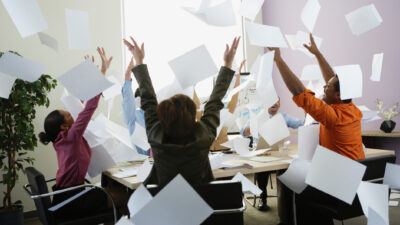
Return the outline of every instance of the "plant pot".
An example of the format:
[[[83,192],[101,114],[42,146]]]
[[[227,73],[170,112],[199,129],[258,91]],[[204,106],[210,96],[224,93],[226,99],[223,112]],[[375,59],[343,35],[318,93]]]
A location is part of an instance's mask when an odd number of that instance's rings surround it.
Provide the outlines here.
[[[23,207],[22,205],[13,205],[11,210],[9,210],[5,211],[3,207],[0,208],[0,224],[4,224],[4,225],[8,224],[17,225],[22,225],[24,224]]]
[[[384,121],[383,121],[380,127],[380,129],[386,133],[388,133],[392,132],[395,127],[396,123],[394,121],[390,120],[386,120]]]

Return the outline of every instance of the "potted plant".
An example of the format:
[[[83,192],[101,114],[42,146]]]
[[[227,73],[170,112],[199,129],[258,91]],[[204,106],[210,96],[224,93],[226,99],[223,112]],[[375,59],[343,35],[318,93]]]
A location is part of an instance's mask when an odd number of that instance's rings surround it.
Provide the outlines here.
[[[37,145],[37,139],[34,130],[33,121],[36,115],[36,106],[49,106],[49,100],[47,96],[51,89],[55,88],[57,84],[56,80],[47,75],[43,75],[36,81],[31,83],[18,79],[16,79],[8,99],[0,98],[0,168],[2,175],[0,179],[4,196],[0,210],[0,224],[23,224],[23,208],[20,201],[13,202],[11,196],[12,191],[19,177],[18,172],[23,171],[26,164],[33,164],[34,158],[28,156],[27,153],[34,150]],[[4,53],[0,52],[0,58]],[[18,55],[17,52],[11,52]]]
[[[380,129],[386,133],[390,133],[394,129],[396,124],[392,119],[393,118],[399,114],[399,111],[396,109],[399,107],[399,103],[397,103],[386,111],[383,110],[383,101],[379,99],[377,99],[377,106],[380,112],[384,117],[385,119],[382,123],[380,127]]]

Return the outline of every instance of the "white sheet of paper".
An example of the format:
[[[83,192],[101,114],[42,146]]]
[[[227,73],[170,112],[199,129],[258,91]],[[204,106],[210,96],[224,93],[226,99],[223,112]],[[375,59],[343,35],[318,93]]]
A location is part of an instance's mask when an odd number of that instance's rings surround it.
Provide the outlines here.
[[[127,128],[120,125],[109,120],[102,114],[101,114],[96,117],[95,122],[102,125],[107,132],[109,134],[132,149],[134,149],[134,146],[132,145],[130,136],[129,131]]]
[[[133,222],[130,221],[127,217],[128,216],[123,216],[123,218],[122,216],[116,224],[117,225],[134,225]]]
[[[234,140],[230,140],[226,142],[221,144],[221,146],[222,146],[232,149],[234,148],[233,141]]]
[[[45,30],[49,27],[44,17],[36,0],[2,0],[3,4],[14,23],[18,30],[22,38],[32,35]]]
[[[374,209],[370,208],[369,211],[368,219],[367,224],[368,225],[389,225],[389,224],[385,222],[385,221]]]
[[[259,130],[260,135],[263,137],[270,146],[283,139],[289,136],[290,134],[284,118],[283,118],[282,114],[278,113],[263,124],[262,124],[260,129]]]
[[[362,34],[379,26],[383,21],[379,13],[373,3],[359,8],[349,13],[345,16],[349,26],[353,34],[358,36]]]
[[[224,26],[222,27],[236,25],[236,19],[235,12],[233,7],[232,0],[226,0],[226,1],[218,5],[212,7],[206,8],[204,12],[206,19],[206,23],[210,25],[219,26]]]
[[[388,184],[390,188],[398,190],[400,190],[400,178],[399,180],[400,174],[400,165],[388,163],[386,165],[384,178],[383,182],[384,184]]]
[[[100,174],[104,171],[110,168],[115,165],[114,161],[103,145],[97,145],[99,146],[92,147],[92,153],[90,162],[87,173],[92,178]]]
[[[286,39],[289,44],[289,45],[292,50],[296,50],[298,47],[296,43],[296,35],[286,34],[285,35]]]
[[[59,45],[57,40],[51,36],[47,34],[40,32],[39,31],[38,36],[40,40],[41,44],[45,45],[49,47],[55,51],[58,52],[59,50]]]
[[[310,57],[314,57],[316,56],[311,53],[309,51],[309,50],[304,47],[304,44],[310,45],[310,42],[309,33],[304,32],[302,31],[298,31],[295,37],[295,45],[297,46],[296,50],[298,50],[304,53]],[[323,39],[319,37],[313,35],[313,36],[315,43],[319,49],[322,43]]]
[[[365,216],[369,217],[369,210],[372,209],[388,224],[388,218],[389,214],[388,205],[388,197],[389,189],[388,185],[372,183],[368,182],[361,181],[357,191],[357,194],[359,198],[361,206]]]
[[[141,149],[146,150],[150,149],[150,145],[148,142],[147,136],[146,129],[136,122],[135,127],[135,129],[132,135],[131,136],[131,142],[132,144],[140,147]]]
[[[249,40],[252,45],[264,47],[273,47],[286,48],[288,47],[283,36],[279,27],[253,23],[248,21],[245,21],[245,26]]]
[[[216,74],[218,70],[210,54],[204,45],[202,45],[168,62],[171,68],[180,84],[183,89],[194,85],[198,82]]]
[[[308,0],[301,13],[301,19],[303,23],[309,31],[310,32],[312,33],[315,26],[315,24],[317,20],[319,12],[321,8],[321,7],[318,0]]]
[[[211,168],[212,170],[221,168],[223,167],[223,163],[229,160],[236,159],[236,157],[232,155],[228,155],[221,152],[217,152],[219,153],[209,155],[209,157]]]
[[[113,106],[115,98],[112,98],[108,100],[107,103],[107,118],[110,120],[111,113]]]
[[[263,107],[268,108],[275,104],[275,103],[279,101],[279,97],[276,92],[273,82],[272,78],[267,84],[260,92],[259,90],[261,89],[257,89],[258,97],[261,99]]]
[[[254,21],[254,20],[261,8],[264,2],[264,0],[243,0],[239,12],[240,15],[249,19],[252,21]]]
[[[397,201],[389,201],[389,206],[393,206],[396,207],[399,205],[399,202]]]
[[[384,53],[380,53],[378,54],[374,54],[372,64],[372,73],[370,79],[372,81],[380,81],[381,76],[382,66],[383,61]]]
[[[113,85],[110,81],[107,80],[104,76],[97,68],[89,59],[74,67],[62,75],[57,79],[71,94],[78,98],[82,100],[88,100],[101,93],[105,90]]]
[[[300,79],[303,80],[316,80],[323,79],[323,77],[322,73],[318,64],[310,64],[312,65],[307,65],[303,67],[302,73]]]
[[[157,96],[157,100],[159,103],[164,100],[171,97],[176,94],[182,93],[183,91],[178,81],[176,80],[173,81],[173,82],[160,89],[156,94]]]
[[[133,217],[146,205],[153,199],[153,197],[143,184],[136,189],[130,197],[128,203],[128,207],[130,214],[131,219]]]
[[[249,79],[245,81],[235,88],[234,88],[228,93],[227,97],[224,101],[228,102],[231,101],[232,97],[236,94],[240,92],[240,91],[244,89],[250,84],[251,80]]]
[[[301,126],[298,130],[298,152],[300,159],[311,161],[312,159],[317,146],[319,145],[319,135],[320,125],[318,124],[318,125]]]
[[[0,72],[0,97],[3,98],[8,99],[14,84],[16,77],[5,74]]]
[[[333,68],[337,75],[339,79],[340,85],[340,96],[342,100],[349,99],[357,98],[362,96],[363,77],[360,65],[356,64],[356,65],[337,66]]]
[[[212,92],[214,85],[214,76],[212,76],[210,77],[205,79],[199,82],[198,81],[194,87],[195,91],[201,102],[208,100]],[[204,107],[203,108],[204,110]]]
[[[250,133],[253,138],[259,138],[259,132],[258,123],[259,125],[257,118],[257,114],[255,114],[251,109],[250,112],[250,121],[249,123]]]
[[[107,101],[121,94],[121,89],[122,87],[119,81],[113,76],[108,76],[105,78],[113,84],[113,85],[102,92],[103,98]]]
[[[239,137],[235,137],[237,138],[233,139],[233,148],[238,154],[243,155],[247,155],[249,152],[249,146],[250,140],[249,138]]]
[[[391,192],[390,197],[391,200],[396,199],[400,199],[400,194],[398,193],[392,193]]]
[[[66,9],[66,19],[68,35],[69,47],[70,49],[81,50],[85,50],[90,49],[90,36],[89,19],[88,12],[79,10]]]
[[[308,173],[311,163],[305,160],[299,159],[294,159],[285,173],[278,177],[279,180],[283,183],[289,188],[296,193],[299,194],[304,191],[304,189],[308,186],[305,182],[306,177]]]
[[[315,122],[316,122],[313,117],[309,114],[306,114],[305,123],[304,121],[304,126],[306,126],[310,125]]]
[[[316,150],[308,173],[306,179],[306,183],[320,190],[349,204],[352,204],[358,187],[366,170],[366,166],[321,146],[318,146]]]
[[[138,170],[137,166],[135,169],[137,170],[131,170],[123,171],[113,174],[114,177],[121,178],[136,176],[138,171]]]
[[[248,179],[242,174],[239,171],[232,179],[232,181],[240,181],[242,184],[242,192],[245,193],[258,195],[262,193],[261,189]]]
[[[256,86],[257,90],[260,89],[264,88],[272,79],[272,73],[274,61],[274,57],[275,51],[269,51],[263,55],[260,59],[260,63],[259,70],[257,76],[257,81]]]
[[[371,120],[376,118],[378,116],[380,118],[378,115],[379,112],[377,111],[373,111],[369,109],[369,108],[364,105],[360,105],[362,106],[357,106],[362,113],[363,115],[362,121],[371,121]]]
[[[64,88],[64,92],[60,100],[64,104],[64,108],[70,113],[74,120],[76,120],[79,114],[84,108],[84,106],[80,100],[75,97],[71,95],[67,95],[66,91]]]
[[[46,70],[46,65],[38,63],[28,59],[9,52],[5,52],[0,58],[0,72],[4,73],[8,75],[16,77],[25,81],[32,82],[36,81]]]
[[[172,181],[168,184],[148,203],[131,219],[135,224],[146,225],[163,224],[186,225],[196,225],[200,224],[212,214],[213,210],[197,193],[179,173]]]
[[[266,163],[268,162],[281,160],[282,158],[275,157],[269,156],[259,156],[251,158],[248,160],[259,162]]]
[[[119,144],[114,147],[114,151],[112,156],[115,162],[122,162],[139,160],[143,160],[148,158],[148,156],[140,154],[137,152],[136,148],[133,148],[133,149],[121,142],[119,142]]]
[[[142,182],[146,180],[146,179],[149,175],[152,169],[152,165],[147,158],[142,165],[139,168],[137,176],[137,180],[140,182]]]
[[[261,64],[261,59],[263,55],[257,55],[257,57],[251,67],[250,71],[251,77],[252,75],[255,81],[258,79],[258,76]]]

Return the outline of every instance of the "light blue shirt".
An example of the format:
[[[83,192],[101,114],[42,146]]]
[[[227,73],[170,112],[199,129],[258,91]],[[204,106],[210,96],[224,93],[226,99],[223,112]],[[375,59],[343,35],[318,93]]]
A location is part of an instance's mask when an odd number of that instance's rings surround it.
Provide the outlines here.
[[[143,127],[146,128],[145,123],[144,115],[144,111],[140,109],[136,109],[136,104],[132,88],[132,81],[130,80],[125,80],[124,84],[122,88],[122,94],[123,98],[122,103],[123,118],[126,125],[129,130],[130,135],[132,135],[135,130],[135,128],[136,122]],[[149,156],[151,151],[147,150],[147,151],[135,145],[136,148],[138,153],[141,154]]]

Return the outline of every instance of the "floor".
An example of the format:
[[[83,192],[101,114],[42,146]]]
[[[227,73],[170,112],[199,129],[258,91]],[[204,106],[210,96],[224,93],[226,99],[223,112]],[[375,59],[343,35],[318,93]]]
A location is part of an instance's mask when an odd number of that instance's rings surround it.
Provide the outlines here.
[[[247,208],[244,214],[244,219],[245,225],[278,225],[279,221],[277,209],[277,197],[269,197],[268,200],[268,204],[271,209],[266,212],[262,212],[253,207],[249,202],[246,202]],[[389,207],[389,217],[390,225],[400,225],[400,206],[396,207]],[[359,225],[367,225],[367,220],[365,216],[361,216],[356,218],[355,218],[344,221],[344,224]],[[38,219],[26,219],[25,222],[26,225],[42,225]],[[271,189],[269,184],[268,187],[269,188],[268,193],[270,195],[276,195],[276,184],[273,184],[274,189]],[[336,221],[335,224],[341,224],[341,222]],[[273,179],[275,182],[275,177]]]

